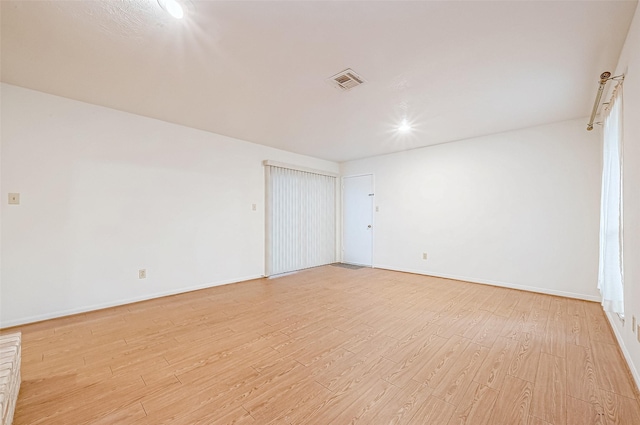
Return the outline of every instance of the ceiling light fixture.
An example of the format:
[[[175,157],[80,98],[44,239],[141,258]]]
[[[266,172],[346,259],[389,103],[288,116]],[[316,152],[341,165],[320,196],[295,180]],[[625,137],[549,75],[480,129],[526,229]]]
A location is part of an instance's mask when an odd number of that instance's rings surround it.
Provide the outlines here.
[[[177,19],[181,19],[184,15],[184,11],[181,5],[175,0],[157,0],[160,7],[172,16]]]
[[[406,118],[401,122],[401,123],[398,128],[399,131],[404,133],[409,132],[412,128]]]

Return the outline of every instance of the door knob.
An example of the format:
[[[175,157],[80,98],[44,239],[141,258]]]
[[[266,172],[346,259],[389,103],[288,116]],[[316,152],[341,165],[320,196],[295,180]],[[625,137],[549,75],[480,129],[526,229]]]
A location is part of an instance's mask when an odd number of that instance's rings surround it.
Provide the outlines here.
[[[367,228],[370,228],[368,229],[372,228],[372,225],[368,225]]]

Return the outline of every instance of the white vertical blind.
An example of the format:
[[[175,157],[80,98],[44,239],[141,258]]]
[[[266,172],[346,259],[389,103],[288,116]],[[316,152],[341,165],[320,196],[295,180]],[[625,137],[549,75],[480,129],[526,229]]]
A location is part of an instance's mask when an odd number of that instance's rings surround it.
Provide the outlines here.
[[[266,275],[269,276],[335,262],[336,202],[336,177],[266,164],[266,220],[267,224],[266,235]]]
[[[598,287],[602,295],[603,308],[607,311],[623,314],[624,310],[623,300],[622,235],[622,106],[622,86],[619,85],[610,103],[607,115],[604,120],[603,165],[600,228],[600,245]]]

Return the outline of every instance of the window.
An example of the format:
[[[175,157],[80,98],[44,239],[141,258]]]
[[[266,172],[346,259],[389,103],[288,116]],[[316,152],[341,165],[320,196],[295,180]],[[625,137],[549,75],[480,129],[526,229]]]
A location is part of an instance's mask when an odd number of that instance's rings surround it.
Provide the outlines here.
[[[616,88],[605,114],[603,137],[603,164],[600,225],[600,241],[598,287],[602,295],[603,308],[607,311],[623,315],[624,311],[623,298],[623,260],[622,237],[623,220],[622,211],[622,148],[623,144],[622,135],[622,87],[620,83]]]

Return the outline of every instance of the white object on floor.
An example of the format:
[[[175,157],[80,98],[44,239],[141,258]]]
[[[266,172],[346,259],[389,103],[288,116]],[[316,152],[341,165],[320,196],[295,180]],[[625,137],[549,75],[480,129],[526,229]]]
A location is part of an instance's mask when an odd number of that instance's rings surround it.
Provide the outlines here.
[[[21,364],[21,333],[12,333],[10,334],[0,335],[0,425],[11,425],[14,413],[21,382],[20,368]]]

